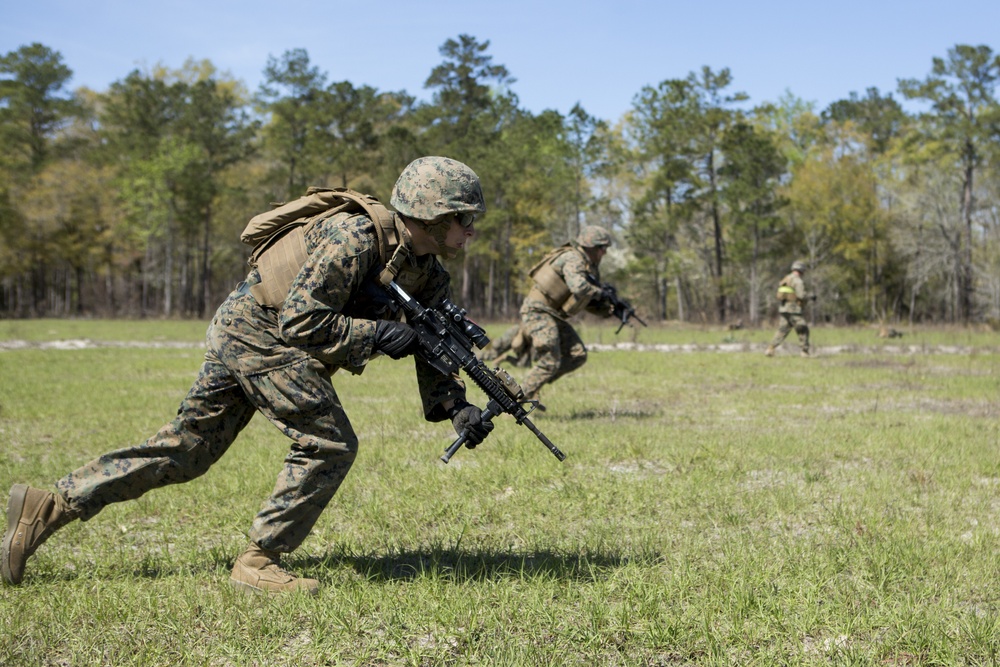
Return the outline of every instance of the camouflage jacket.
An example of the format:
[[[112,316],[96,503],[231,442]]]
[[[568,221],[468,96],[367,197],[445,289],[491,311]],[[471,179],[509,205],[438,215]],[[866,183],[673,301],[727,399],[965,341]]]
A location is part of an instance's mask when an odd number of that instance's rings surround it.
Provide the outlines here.
[[[779,309],[779,313],[796,314],[801,314],[807,296],[804,282],[798,274],[793,271],[783,278],[779,285],[778,291]]]
[[[278,312],[273,352],[276,363],[289,362],[304,353],[321,361],[333,372],[342,367],[354,373],[362,372],[373,353],[376,319],[400,319],[387,293],[376,280],[382,266],[374,224],[365,214],[341,213],[313,224],[304,237],[309,256],[293,281],[286,298]],[[440,404],[448,399],[465,398],[465,385],[457,375],[443,376],[421,359],[415,358],[417,379],[425,417],[431,421],[442,421],[446,415]],[[450,275],[434,255],[416,256],[409,254],[407,272],[418,275],[411,295],[426,307],[439,307],[443,299],[450,296]],[[252,271],[247,282],[252,284],[257,278]]]
[[[562,278],[573,297],[579,302],[589,305],[599,299],[602,295],[599,270],[598,266],[590,261],[585,252],[576,244],[572,243],[557,249],[549,255],[554,255],[549,263],[552,269]],[[565,319],[565,313],[552,307],[537,290],[532,290],[522,304],[521,313],[533,310],[543,312]],[[588,273],[592,278],[597,284],[588,279]]]

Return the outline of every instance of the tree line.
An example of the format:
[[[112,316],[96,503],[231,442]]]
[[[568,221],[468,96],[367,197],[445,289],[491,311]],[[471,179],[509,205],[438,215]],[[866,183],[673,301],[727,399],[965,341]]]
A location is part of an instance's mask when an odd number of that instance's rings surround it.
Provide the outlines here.
[[[565,115],[551,109],[534,114],[520,106],[511,73],[489,55],[489,42],[464,34],[440,46],[441,60],[424,82],[431,99],[330,79],[300,48],[267,58],[259,90],[253,92],[206,61],[189,60],[179,69],[133,70],[103,91],[66,89],[73,73],[59,53],[40,43],[26,45],[0,58],[0,316],[206,317],[245,274],[249,249],[238,242],[248,218],[315,185],[351,187],[387,201],[397,174],[415,157],[438,154],[465,161],[481,176],[488,206],[474,244],[449,266],[460,303],[481,318],[513,318],[529,285],[527,271],[550,247],[572,239],[582,225],[599,224],[617,239],[601,270],[650,319],[758,325],[775,311],[774,285],[796,258],[808,263],[817,319],[833,322],[1000,322],[1000,106],[996,97],[1000,58],[987,46],[958,45],[936,58],[922,80],[899,80],[897,91],[853,93],[821,110],[791,94],[753,106],[728,69],[700,71],[645,87],[634,96],[630,110],[617,120],[596,119],[578,104]]]

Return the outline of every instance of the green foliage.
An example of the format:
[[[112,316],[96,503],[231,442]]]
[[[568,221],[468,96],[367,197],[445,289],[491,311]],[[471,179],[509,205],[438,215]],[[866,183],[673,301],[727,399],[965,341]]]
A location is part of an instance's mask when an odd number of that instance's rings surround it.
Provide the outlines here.
[[[816,115],[813,103],[794,96],[791,92],[787,91],[776,103],[767,102],[754,109],[754,121],[767,129],[778,139],[781,150],[792,169],[801,164],[815,147],[822,145],[824,135],[820,116]]]
[[[469,160],[478,154],[478,148],[484,144],[489,146],[497,130],[491,128],[490,120],[497,117],[496,111],[503,109],[503,104],[495,105],[496,99],[504,97],[509,86],[516,81],[509,74],[505,66],[492,64],[492,57],[486,53],[489,46],[489,40],[481,43],[473,36],[462,34],[457,40],[449,39],[438,49],[445,61],[433,69],[425,83],[425,88],[433,90],[433,104],[429,109],[434,120],[429,128],[431,142],[442,147],[446,153],[460,160]]]
[[[868,138],[872,151],[877,154],[883,154],[891,147],[892,143],[902,137],[907,123],[907,117],[901,106],[893,99],[891,94],[883,97],[877,88],[868,88],[865,98],[859,98],[856,92],[851,92],[847,100],[840,100],[830,105],[822,114],[823,120],[841,123],[851,122],[856,124],[861,132]]]
[[[179,71],[160,66],[131,72],[102,91],[64,91],[72,73],[58,52],[36,43],[0,56],[0,310],[3,316],[119,314],[205,316],[244,275],[246,250],[237,239],[245,222],[273,202],[300,196],[309,185],[353,187],[386,200],[401,169],[419,155],[444,154],[468,163],[481,176],[489,210],[476,224],[478,237],[461,258],[449,262],[460,301],[478,316],[513,319],[528,284],[526,271],[543,252],[575,236],[581,224],[598,224],[612,231],[617,243],[605,261],[607,273],[648,312],[662,319],[760,322],[773,306],[773,286],[793,258],[811,258],[823,303],[818,316],[835,320],[1000,320],[1000,228],[996,224],[999,104],[995,96],[1000,60],[988,46],[957,45],[933,63],[927,79],[900,81],[899,94],[927,104],[925,112],[911,115],[889,94],[872,87],[816,111],[813,104],[790,93],[750,108],[728,68],[707,68],[641,88],[622,119],[596,119],[581,107],[532,113],[520,106],[513,74],[490,55],[490,42],[462,33],[439,47],[442,60],[427,76],[428,101],[347,81],[332,82],[301,47],[266,59],[263,84],[252,98],[240,82],[221,77],[210,61],[189,59]]]
[[[322,97],[327,75],[311,65],[305,48],[285,52],[280,60],[269,55],[264,71],[264,79],[257,97],[258,110],[268,118],[262,129],[265,146],[275,163],[276,191],[278,201],[292,199],[304,193],[309,183],[310,172],[315,171],[314,162],[321,159],[316,145],[312,142],[320,124],[318,112],[322,103],[318,98]]]
[[[754,246],[762,233],[773,232],[781,222],[777,214],[785,202],[778,194],[779,179],[785,174],[785,163],[771,137],[758,131],[750,124],[740,122],[727,129],[720,147],[727,163],[718,170],[724,184],[723,197],[732,216],[733,231],[730,235],[732,245],[749,230]],[[746,257],[746,252],[739,252],[737,247],[731,254],[738,261]],[[751,255],[756,256],[760,252],[755,249]]]
[[[67,122],[77,109],[72,99],[64,96],[63,90],[71,76],[71,70],[63,62],[62,55],[39,43],[33,43],[0,57],[0,143],[3,147],[1,162],[10,175],[16,175],[21,164],[28,166],[30,171],[40,169],[49,156],[49,141],[52,135]]]
[[[818,153],[799,168],[786,191],[789,202],[790,216],[796,226],[801,245],[808,250],[808,263],[814,269],[809,276],[817,292],[827,298],[842,299],[837,305],[852,318],[861,319],[872,318],[863,288],[872,268],[869,262],[879,244],[883,243],[887,232],[886,219],[880,212],[871,168],[852,154],[839,156],[832,148],[823,153]],[[845,266],[857,270],[853,273],[844,271]],[[832,272],[825,269],[829,266],[839,267]]]
[[[1000,123],[1000,107],[995,92],[1000,73],[1000,55],[995,55],[987,45],[973,46],[960,44],[949,50],[947,59],[933,58],[932,74],[921,82],[913,79],[900,81],[900,90],[908,98],[929,101],[933,111],[921,115],[921,121],[910,139],[926,144],[931,155],[952,163],[961,180],[960,198],[963,229],[955,234],[950,243],[954,249],[959,312],[963,321],[968,322],[973,315],[973,294],[976,289],[973,265],[973,247],[975,243],[973,216],[975,182],[990,157],[996,158],[997,127]]]

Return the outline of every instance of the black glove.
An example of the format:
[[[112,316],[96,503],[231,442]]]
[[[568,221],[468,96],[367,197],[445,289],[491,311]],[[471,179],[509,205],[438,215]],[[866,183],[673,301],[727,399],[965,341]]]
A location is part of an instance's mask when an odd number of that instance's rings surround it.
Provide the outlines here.
[[[374,350],[382,352],[394,359],[401,359],[416,352],[419,346],[418,334],[412,327],[404,323],[387,320],[378,320],[376,324],[374,346]]]
[[[589,312],[599,315],[611,315],[613,312],[613,303],[608,297],[606,292],[602,291],[601,293],[591,298],[586,307]]]
[[[483,421],[481,409],[462,400],[457,400],[449,412],[455,430],[458,435],[466,437],[465,446],[471,450],[484,441],[495,425],[490,421]]]

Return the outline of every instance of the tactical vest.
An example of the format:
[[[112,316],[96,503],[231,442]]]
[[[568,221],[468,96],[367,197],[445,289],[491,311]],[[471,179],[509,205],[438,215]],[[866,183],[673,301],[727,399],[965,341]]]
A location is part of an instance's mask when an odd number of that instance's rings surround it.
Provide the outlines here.
[[[576,247],[571,244],[566,244],[553,250],[544,257],[529,271],[529,275],[535,283],[528,295],[529,299],[538,300],[544,302],[546,306],[560,313],[567,318],[574,316],[585,308],[589,300],[579,300],[571,291],[565,281],[564,277],[557,272],[553,266],[553,262],[558,258],[568,252],[578,251]]]
[[[791,276],[785,276],[779,284],[777,292],[777,298],[779,302],[797,302],[798,298],[794,288],[791,284]]]
[[[281,308],[293,282],[309,255],[304,234],[317,223],[340,213],[364,213],[373,221],[378,241],[380,259],[384,267],[379,274],[378,281],[384,285],[395,278],[404,289],[416,291],[422,286],[422,272],[407,271],[409,253],[405,244],[400,241],[408,237],[408,232],[399,217],[379,202],[375,197],[344,188],[330,188],[310,187],[304,196],[258,215],[251,219],[241,235],[241,241],[254,247],[248,262],[260,274],[260,282],[250,287],[251,294],[262,307]]]

